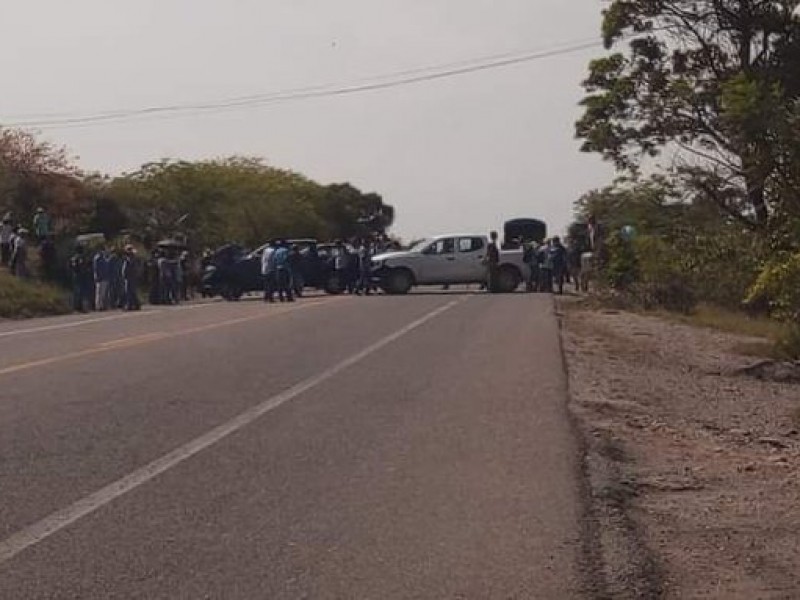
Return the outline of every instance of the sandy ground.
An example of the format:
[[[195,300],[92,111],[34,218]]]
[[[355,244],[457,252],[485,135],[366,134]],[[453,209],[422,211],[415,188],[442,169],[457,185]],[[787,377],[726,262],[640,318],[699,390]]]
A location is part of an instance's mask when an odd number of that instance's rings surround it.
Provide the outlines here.
[[[736,354],[735,348],[753,340],[624,312],[588,309],[572,300],[560,301],[565,356],[568,364],[573,412],[586,441],[585,471],[590,484],[598,598],[800,598],[800,385],[761,381],[736,372],[758,360]]]

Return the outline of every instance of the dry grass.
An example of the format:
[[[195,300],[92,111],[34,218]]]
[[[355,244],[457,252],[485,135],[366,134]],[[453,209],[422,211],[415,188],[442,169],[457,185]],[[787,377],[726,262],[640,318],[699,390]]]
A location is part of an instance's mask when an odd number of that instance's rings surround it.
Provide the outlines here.
[[[671,317],[692,325],[714,329],[730,333],[768,340],[774,343],[785,333],[787,325],[778,321],[764,317],[750,317],[744,313],[707,305],[700,305],[694,313],[688,316],[678,315],[670,315]]]

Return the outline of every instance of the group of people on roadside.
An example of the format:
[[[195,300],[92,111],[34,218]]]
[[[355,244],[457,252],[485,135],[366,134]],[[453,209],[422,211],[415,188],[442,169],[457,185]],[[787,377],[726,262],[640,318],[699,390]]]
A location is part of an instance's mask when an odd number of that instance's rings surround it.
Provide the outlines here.
[[[568,277],[567,248],[562,244],[560,237],[556,236],[540,244],[535,241],[524,242],[519,239],[509,240],[503,249],[523,249],[523,261],[528,268],[526,275],[526,292],[544,292],[551,293],[557,290],[558,294],[563,294],[564,285]],[[496,289],[500,256],[500,248],[498,244],[498,234],[493,230],[490,234],[490,240],[485,259],[487,267],[487,286],[490,291]]]
[[[12,275],[22,278],[30,278],[29,253],[29,243],[32,231],[16,221],[12,213],[8,212],[4,215],[0,224],[0,265],[8,269]],[[51,218],[43,208],[39,207],[35,211],[32,221],[33,240],[39,248],[41,269],[44,276],[49,277],[54,271],[56,260],[56,253]]]
[[[69,268],[72,280],[72,299],[73,309],[80,312],[86,312],[90,310],[103,311],[114,309],[131,310],[139,310],[141,306],[138,294],[139,285],[142,273],[142,266],[135,248],[130,244],[120,248],[102,247],[92,251],[82,244],[78,244],[69,260]]]

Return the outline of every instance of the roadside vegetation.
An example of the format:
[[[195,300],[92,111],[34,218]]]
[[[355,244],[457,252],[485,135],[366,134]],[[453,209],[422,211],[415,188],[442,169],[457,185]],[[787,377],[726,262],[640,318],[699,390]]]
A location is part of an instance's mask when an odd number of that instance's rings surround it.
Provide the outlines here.
[[[0,318],[20,318],[64,314],[71,312],[71,308],[67,301],[67,295],[63,289],[50,284],[21,280],[4,272],[0,272]]]
[[[800,359],[800,74],[800,20],[795,14],[799,1],[723,3],[701,0],[663,2],[614,0],[604,12],[603,35],[610,53],[590,63],[583,114],[576,127],[585,152],[597,152],[618,167],[619,179],[606,188],[588,192],[575,206],[579,221],[595,216],[603,228],[605,243],[598,252],[599,278],[603,293],[617,303],[684,314],[723,328],[747,328],[770,319],[780,325],[767,327],[780,355]]]

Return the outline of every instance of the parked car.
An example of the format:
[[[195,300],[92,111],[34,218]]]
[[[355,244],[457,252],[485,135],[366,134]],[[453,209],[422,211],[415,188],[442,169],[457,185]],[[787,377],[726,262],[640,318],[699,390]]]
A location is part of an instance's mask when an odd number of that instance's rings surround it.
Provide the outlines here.
[[[486,236],[473,234],[439,235],[420,241],[407,251],[385,253],[375,256],[372,263],[373,280],[388,294],[405,294],[414,286],[486,283],[487,273],[485,258],[489,241]],[[520,285],[527,267],[524,263],[522,250],[501,250],[498,268],[498,279],[495,291],[506,293],[513,292]]]

